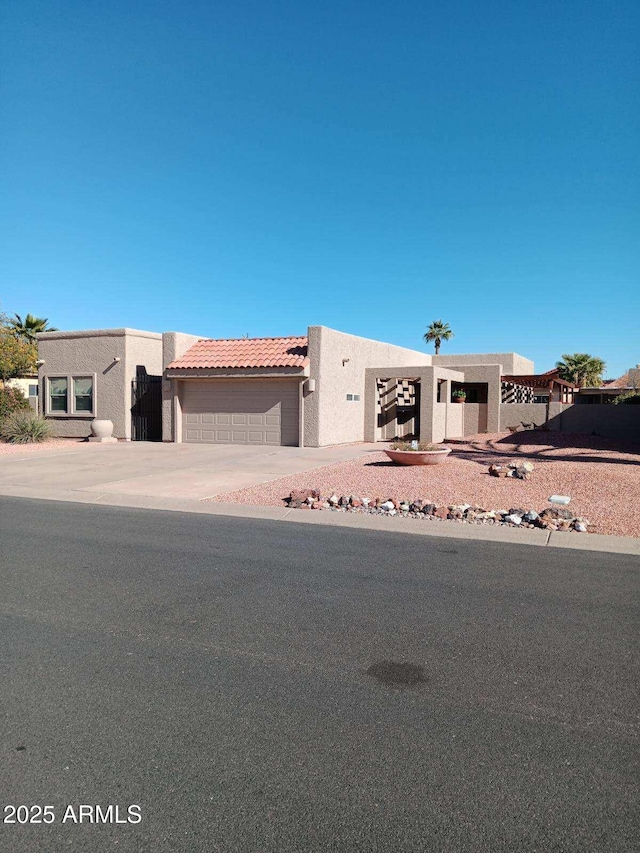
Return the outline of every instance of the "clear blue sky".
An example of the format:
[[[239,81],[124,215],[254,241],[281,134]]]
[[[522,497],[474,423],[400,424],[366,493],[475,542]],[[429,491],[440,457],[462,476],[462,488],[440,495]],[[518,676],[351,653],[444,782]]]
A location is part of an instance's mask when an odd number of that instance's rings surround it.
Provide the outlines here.
[[[623,2],[486,2],[253,0],[46,0],[3,0],[1,15],[2,74],[0,303],[5,311],[46,316],[59,328],[133,327],[227,337],[299,334],[315,323],[420,349],[425,328],[435,318],[449,322],[457,336],[442,352],[515,350],[535,359],[537,370],[548,369],[563,352],[586,351],[606,359],[611,377],[640,362],[640,156],[640,3]]]

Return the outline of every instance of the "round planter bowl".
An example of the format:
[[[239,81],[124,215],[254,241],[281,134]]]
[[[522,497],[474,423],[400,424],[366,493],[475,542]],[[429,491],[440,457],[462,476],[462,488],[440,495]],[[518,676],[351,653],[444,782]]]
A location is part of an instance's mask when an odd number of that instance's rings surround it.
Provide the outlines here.
[[[95,419],[90,423],[92,436],[101,439],[106,439],[112,437],[113,427],[113,423],[111,420],[101,419]]]
[[[465,398],[458,397],[454,397],[453,399],[452,397],[452,402],[455,403],[464,404],[465,402]]]
[[[409,451],[387,450],[384,451],[392,461],[402,465],[434,465],[439,464],[444,461],[451,451],[451,448],[444,448],[433,451]]]

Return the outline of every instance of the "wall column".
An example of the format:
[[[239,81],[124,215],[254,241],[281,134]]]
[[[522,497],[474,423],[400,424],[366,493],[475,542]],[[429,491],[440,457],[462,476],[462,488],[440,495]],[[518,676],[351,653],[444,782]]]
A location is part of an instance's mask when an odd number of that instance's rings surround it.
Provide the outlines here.
[[[424,372],[420,372],[421,393],[420,414],[420,433],[419,437],[421,442],[429,443],[433,441],[434,427],[433,423],[435,407],[437,396],[437,386],[434,380],[434,372],[433,368],[426,368]]]

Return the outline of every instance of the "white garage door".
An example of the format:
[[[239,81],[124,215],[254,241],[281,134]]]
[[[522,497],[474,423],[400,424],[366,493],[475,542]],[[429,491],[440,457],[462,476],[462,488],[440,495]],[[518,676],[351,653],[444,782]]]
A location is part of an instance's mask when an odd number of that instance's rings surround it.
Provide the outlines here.
[[[299,417],[298,381],[262,380],[192,380],[182,382],[183,441],[190,443],[256,444],[297,446],[299,437],[298,429]]]

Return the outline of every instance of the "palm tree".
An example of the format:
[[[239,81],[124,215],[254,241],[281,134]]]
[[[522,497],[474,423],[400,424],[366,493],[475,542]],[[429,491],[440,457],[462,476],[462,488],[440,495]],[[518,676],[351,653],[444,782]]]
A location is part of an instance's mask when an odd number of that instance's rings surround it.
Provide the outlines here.
[[[432,322],[424,336],[424,340],[428,343],[434,340],[435,344],[435,354],[439,355],[440,346],[442,341],[451,339],[454,335],[449,326],[448,323],[443,323],[441,319],[437,321]]]
[[[16,335],[29,341],[35,341],[37,333],[48,331],[58,331],[55,327],[48,326],[48,319],[36,317],[28,313],[24,320],[19,315],[15,314],[8,324],[13,330]]]
[[[560,378],[578,387],[599,387],[602,383],[602,378],[606,365],[603,360],[585,353],[562,354],[562,360],[557,362],[556,366]]]

